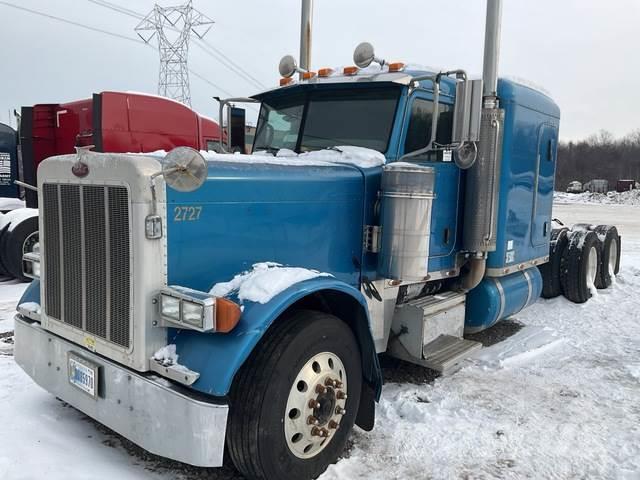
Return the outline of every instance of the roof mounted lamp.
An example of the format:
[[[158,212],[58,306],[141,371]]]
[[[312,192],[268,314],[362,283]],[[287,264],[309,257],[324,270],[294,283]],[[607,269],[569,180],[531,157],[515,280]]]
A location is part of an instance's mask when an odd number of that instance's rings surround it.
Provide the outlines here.
[[[386,60],[375,56],[374,47],[368,42],[362,42],[355,48],[353,56],[354,63],[360,68],[366,68],[373,62],[380,64],[381,68],[386,64]]]

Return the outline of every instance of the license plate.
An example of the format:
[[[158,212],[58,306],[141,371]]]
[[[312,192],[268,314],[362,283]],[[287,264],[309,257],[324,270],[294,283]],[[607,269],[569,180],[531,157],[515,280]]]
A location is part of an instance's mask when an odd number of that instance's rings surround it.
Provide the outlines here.
[[[78,388],[82,391],[95,398],[97,397],[98,373],[98,366],[72,353],[69,353],[68,360],[68,368],[69,382],[74,386]]]

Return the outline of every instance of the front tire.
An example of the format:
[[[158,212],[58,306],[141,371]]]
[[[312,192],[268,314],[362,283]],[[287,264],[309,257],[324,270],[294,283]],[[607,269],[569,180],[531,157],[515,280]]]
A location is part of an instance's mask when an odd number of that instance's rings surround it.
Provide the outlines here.
[[[358,408],[362,383],[361,359],[358,344],[351,329],[337,317],[315,311],[301,310],[277,322],[267,333],[238,373],[230,393],[230,412],[227,433],[227,442],[229,453],[237,469],[249,479],[312,479],[320,475],[342,452],[353,426]]]

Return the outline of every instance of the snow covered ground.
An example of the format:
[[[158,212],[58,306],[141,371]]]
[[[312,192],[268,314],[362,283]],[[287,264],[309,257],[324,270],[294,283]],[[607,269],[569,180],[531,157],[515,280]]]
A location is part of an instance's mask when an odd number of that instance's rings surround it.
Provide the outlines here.
[[[623,237],[622,269],[614,287],[599,294],[585,305],[574,305],[561,298],[540,302],[514,318],[525,326],[513,336],[482,351],[470,365],[451,376],[422,384],[386,383],[378,410],[376,428],[371,432],[355,431],[348,456],[329,468],[321,479],[532,478],[640,478],[640,206],[588,205],[573,203],[556,206],[554,215],[567,223],[588,222],[617,224]],[[14,363],[9,351],[0,352],[0,479],[98,479],[239,478],[231,469],[213,470],[193,469],[126,449],[127,444],[35,386]],[[12,328],[13,308],[24,285],[3,283],[0,287],[0,337]]]
[[[577,203],[582,204],[586,203],[591,204],[605,204],[628,205],[640,205],[640,189],[636,189],[631,191],[619,192],[612,191],[606,193],[598,193],[584,192],[576,194],[561,192],[555,192],[554,197],[555,204],[568,204]]]

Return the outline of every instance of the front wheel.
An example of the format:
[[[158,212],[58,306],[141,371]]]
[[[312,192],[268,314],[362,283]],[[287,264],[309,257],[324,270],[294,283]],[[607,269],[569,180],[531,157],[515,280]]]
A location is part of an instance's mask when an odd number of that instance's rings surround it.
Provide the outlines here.
[[[309,479],[318,477],[342,452],[353,426],[358,408],[362,381],[361,360],[357,341],[349,327],[335,316],[313,311],[299,311],[283,319],[270,329],[237,375],[230,396],[231,403],[227,437],[228,450],[235,465],[242,474],[251,479]]]

